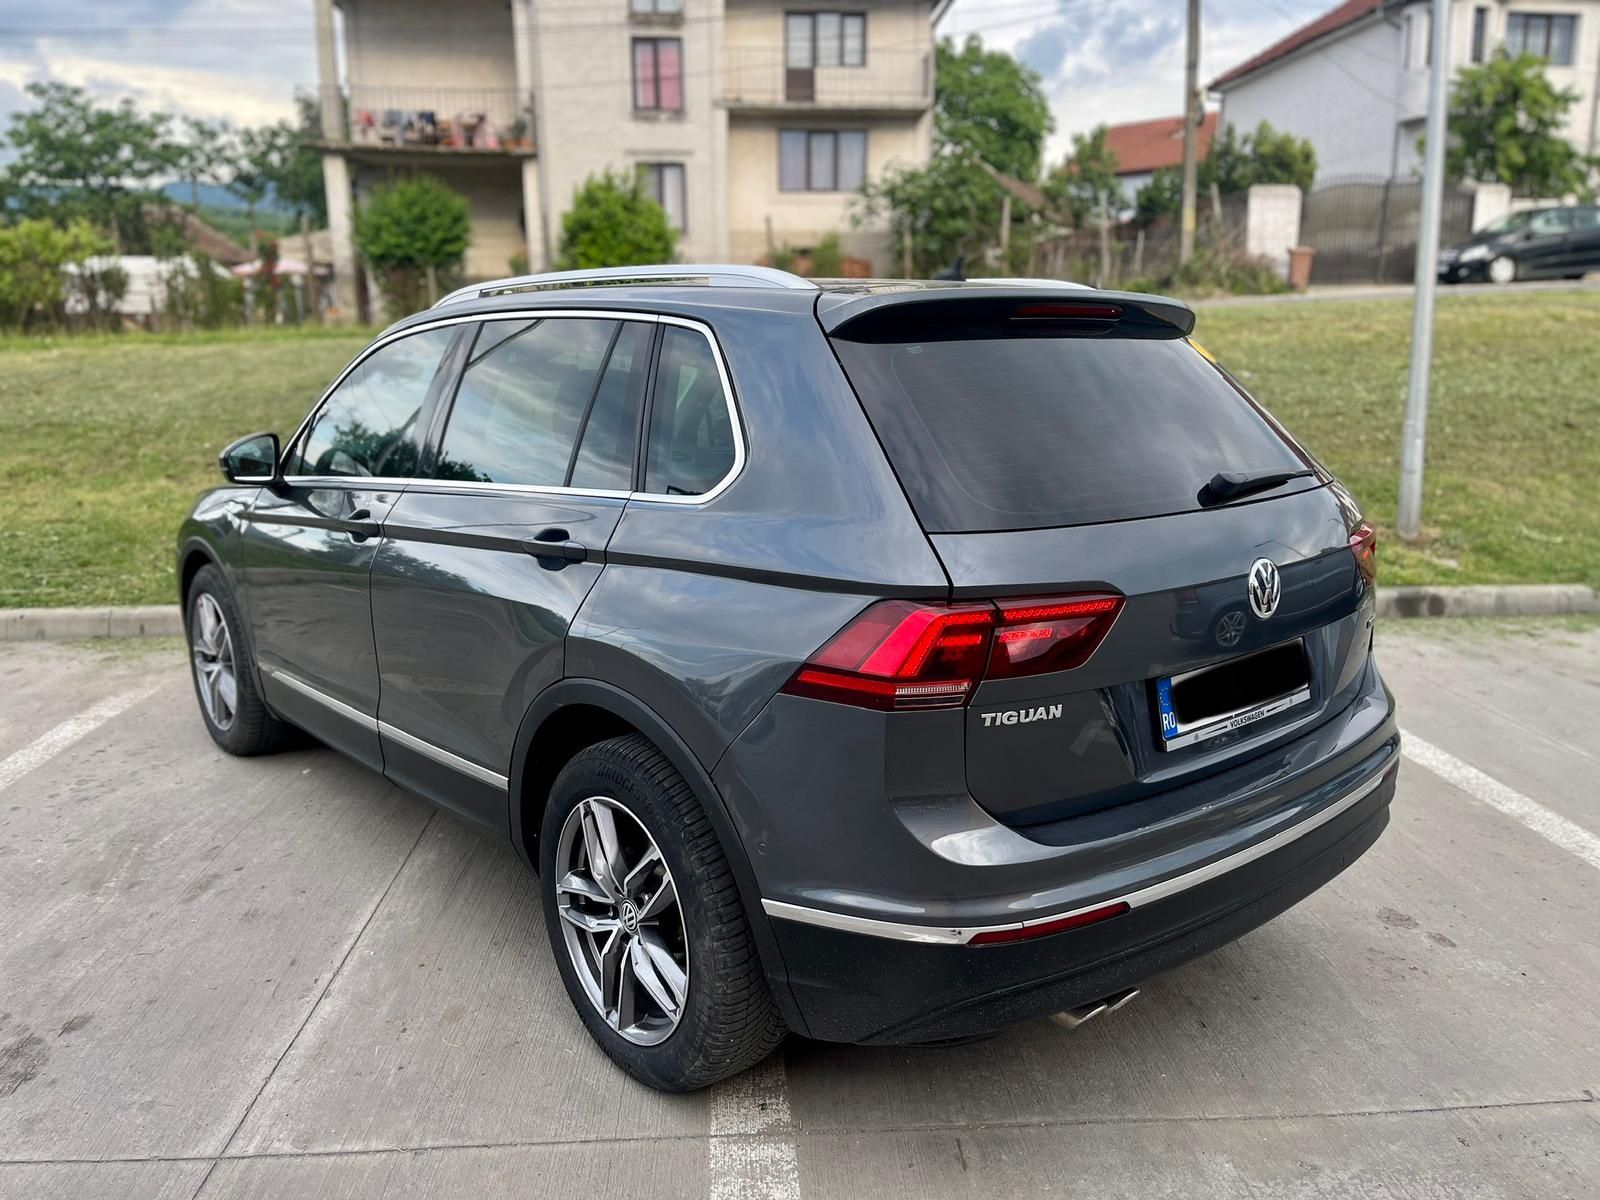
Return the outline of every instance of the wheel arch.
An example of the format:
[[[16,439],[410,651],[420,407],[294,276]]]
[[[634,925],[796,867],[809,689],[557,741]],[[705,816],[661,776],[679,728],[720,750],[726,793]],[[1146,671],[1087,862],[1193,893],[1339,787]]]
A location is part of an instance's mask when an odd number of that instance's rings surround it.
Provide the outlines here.
[[[724,800],[706,767],[667,721],[642,701],[612,684],[596,679],[568,678],[550,686],[533,701],[520,726],[513,751],[508,787],[509,831],[513,847],[537,873],[539,865],[539,830],[551,787],[565,763],[587,746],[635,732],[647,738],[686,780],[706,812],[734,878],[775,999],[790,1028],[803,1033],[806,1027],[788,987],[787,972],[764,909],[753,869]]]
[[[194,578],[203,567],[209,565],[214,566],[226,575],[219,558],[212,547],[201,537],[189,537],[181,547],[178,558],[178,596],[186,622],[188,597]]]

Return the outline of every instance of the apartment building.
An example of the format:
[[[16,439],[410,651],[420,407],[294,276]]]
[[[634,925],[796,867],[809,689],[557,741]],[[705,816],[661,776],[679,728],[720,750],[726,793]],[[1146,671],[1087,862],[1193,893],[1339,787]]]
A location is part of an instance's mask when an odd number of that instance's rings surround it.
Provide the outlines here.
[[[1420,0],[1346,0],[1211,82],[1209,88],[1222,96],[1221,122],[1249,132],[1262,120],[1309,140],[1317,153],[1319,178],[1358,176],[1406,177],[1421,168],[1417,147],[1425,122],[1431,49],[1431,7]],[[1483,63],[1501,46],[1512,54],[1529,52],[1545,58],[1552,83],[1577,93],[1564,133],[1584,153],[1600,152],[1600,0],[1451,0],[1448,63],[1453,74],[1465,65]]]
[[[847,253],[888,272],[896,257],[885,228],[852,224],[856,189],[896,163],[923,164],[931,153],[934,27],[951,0],[457,0],[446,8],[426,0],[315,0],[324,173],[341,307],[351,311],[357,266],[351,233],[355,205],[385,180],[418,170],[435,174],[469,201],[473,233],[464,268],[471,279],[505,275],[517,255],[538,271],[554,262],[563,212],[587,176],[608,169],[638,173],[679,230],[682,261],[760,261],[778,247],[810,248],[831,231],[840,234]]]

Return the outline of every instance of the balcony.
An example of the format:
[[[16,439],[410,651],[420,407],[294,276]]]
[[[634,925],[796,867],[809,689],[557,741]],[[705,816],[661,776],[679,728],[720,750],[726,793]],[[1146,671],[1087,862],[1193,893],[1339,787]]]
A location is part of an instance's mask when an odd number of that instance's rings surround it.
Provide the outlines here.
[[[475,155],[528,156],[534,153],[532,97],[512,88],[428,88],[352,85],[346,97],[346,142],[342,148],[388,156]]]
[[[779,113],[816,112],[896,115],[917,114],[932,104],[932,52],[919,49],[869,49],[865,66],[786,69],[782,46],[728,46],[725,53],[724,103],[734,111]]]

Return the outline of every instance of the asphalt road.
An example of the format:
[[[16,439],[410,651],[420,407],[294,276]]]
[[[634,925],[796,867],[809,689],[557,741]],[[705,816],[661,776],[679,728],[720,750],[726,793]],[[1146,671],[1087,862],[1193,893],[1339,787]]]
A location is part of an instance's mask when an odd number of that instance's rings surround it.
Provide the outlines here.
[[[1600,1194],[1600,733],[1600,626],[1491,627],[1444,622],[1383,629],[1379,653],[1411,739],[1390,829],[1364,859],[1312,899],[1236,944],[1153,982],[1131,1006],[1072,1033],[1043,1021],[958,1050],[854,1049],[795,1040],[758,1071],[694,1097],[659,1097],[618,1074],[582,1034],[548,956],[532,881],[515,857],[363,769],[317,748],[252,762],[225,758],[204,737],[178,648],[0,646],[0,1197],[652,1197],[1291,1197],[1594,1197]]]

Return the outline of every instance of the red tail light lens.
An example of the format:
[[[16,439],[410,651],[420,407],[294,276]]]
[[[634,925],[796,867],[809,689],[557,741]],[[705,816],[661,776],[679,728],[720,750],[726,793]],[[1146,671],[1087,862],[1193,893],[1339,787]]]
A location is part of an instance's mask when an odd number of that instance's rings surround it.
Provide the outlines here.
[[[1378,569],[1377,554],[1377,533],[1367,522],[1362,522],[1349,534],[1349,544],[1356,561],[1357,568],[1367,586],[1375,583]]]
[[[1073,668],[1087,661],[1113,623],[1123,603],[1121,596],[1093,595],[1054,599],[938,605],[899,600],[875,603],[847,625],[804,664],[783,689],[786,693],[885,710],[963,706],[983,678],[1010,678]]]

